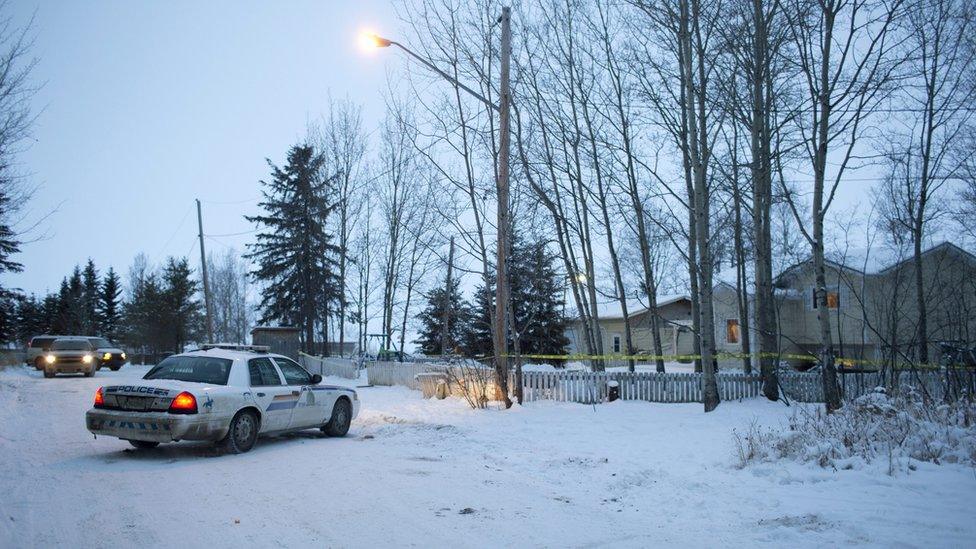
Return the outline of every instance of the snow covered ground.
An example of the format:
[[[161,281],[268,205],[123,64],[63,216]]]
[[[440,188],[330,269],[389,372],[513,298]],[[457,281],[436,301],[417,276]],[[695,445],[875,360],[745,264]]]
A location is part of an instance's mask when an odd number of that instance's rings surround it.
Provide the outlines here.
[[[791,411],[784,406],[759,400],[723,403],[715,413],[704,415],[699,404],[680,405],[621,402],[598,406],[542,402],[509,411],[473,411],[460,400],[424,401],[419,392],[398,388],[360,388],[364,409],[346,439],[321,438],[316,432],[263,440],[249,454],[217,457],[209,445],[182,442],[136,453],[125,442],[108,438],[93,439],[85,429],[83,416],[98,385],[141,376],[146,367],[126,367],[118,372],[99,372],[95,378],[43,379],[38,372],[16,367],[0,371],[0,547],[111,547],[115,546],[178,547],[326,547],[449,546],[469,547],[658,546],[704,547],[769,545],[787,547],[858,545],[916,547],[972,547],[976,541],[976,471],[968,466],[919,464],[917,470],[888,477],[885,465],[840,472],[786,461],[735,469],[731,428],[783,424]]]

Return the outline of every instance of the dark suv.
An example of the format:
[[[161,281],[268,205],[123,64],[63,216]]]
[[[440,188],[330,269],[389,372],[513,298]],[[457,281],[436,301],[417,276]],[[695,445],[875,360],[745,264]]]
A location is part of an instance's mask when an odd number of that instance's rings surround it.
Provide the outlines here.
[[[113,371],[117,371],[126,363],[127,357],[125,352],[107,339],[102,337],[87,337],[95,351],[95,359],[97,362],[97,368],[108,366]]]

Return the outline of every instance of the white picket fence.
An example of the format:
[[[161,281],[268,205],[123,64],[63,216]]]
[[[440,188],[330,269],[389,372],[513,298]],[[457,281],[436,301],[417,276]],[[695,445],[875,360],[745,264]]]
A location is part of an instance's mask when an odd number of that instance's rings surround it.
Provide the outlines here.
[[[523,373],[523,401],[551,400],[584,403],[602,402],[608,398],[609,382],[617,381],[620,399],[667,403],[702,402],[702,373],[552,371],[548,372],[527,371]],[[424,391],[426,397],[431,395],[437,380],[429,376],[417,379],[418,374],[447,371],[449,364],[425,363],[372,362],[366,365],[368,380],[371,385],[400,385]],[[944,371],[901,371],[898,380],[901,387],[925,388],[931,398],[942,399],[948,390],[952,399],[961,394],[976,394],[976,376],[971,372],[961,372],[949,384]],[[787,399],[803,402],[823,402],[821,373],[817,372],[796,372],[780,371],[778,375],[780,389]],[[759,397],[762,392],[762,380],[758,374],[747,375],[720,371],[716,376],[720,397],[724,401]],[[871,392],[886,383],[879,373],[848,373],[838,373],[838,379],[844,399],[851,399]],[[516,379],[513,372],[508,385],[513,394]]]
[[[550,400],[588,403],[604,401],[608,395],[610,381],[617,381],[619,389],[619,397],[623,400],[634,400],[669,403],[702,402],[701,374],[689,373],[625,372],[597,372],[568,371],[564,372],[523,372],[523,401]],[[750,398],[760,395],[762,382],[757,375],[717,374],[720,395],[726,400]]]
[[[427,363],[376,362],[369,362],[366,367],[368,381],[370,385],[388,386],[397,385],[405,386],[414,389],[421,389],[421,384],[416,378],[417,374],[429,372],[444,372],[448,366],[439,364]]]
[[[937,371],[922,371],[914,372],[906,370],[898,372],[898,386],[903,389],[910,387],[920,391],[924,390],[934,400],[943,400],[948,390],[950,400],[958,398],[960,394],[976,392],[976,381],[972,372],[968,371],[953,372]],[[819,372],[788,372],[779,374],[780,388],[787,398],[803,402],[823,402],[823,393],[822,378]],[[890,372],[886,379],[878,372],[847,372],[838,374],[838,380],[843,398],[852,399],[874,391],[878,387],[886,386],[890,379]]]
[[[350,359],[327,357],[317,357],[301,353],[299,353],[299,362],[311,373],[317,373],[324,377],[328,376],[339,377],[350,379],[357,379],[359,376],[359,369],[357,363]]]

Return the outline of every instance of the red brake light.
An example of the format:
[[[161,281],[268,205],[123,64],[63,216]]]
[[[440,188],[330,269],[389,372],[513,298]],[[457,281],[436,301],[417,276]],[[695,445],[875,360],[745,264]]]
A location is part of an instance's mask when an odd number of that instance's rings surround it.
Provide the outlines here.
[[[94,403],[94,407],[99,407],[104,406],[104,401],[103,388],[101,387],[95,392]]]
[[[168,411],[171,413],[188,414],[194,414],[198,412],[196,398],[191,393],[185,392],[181,392],[172,401]]]

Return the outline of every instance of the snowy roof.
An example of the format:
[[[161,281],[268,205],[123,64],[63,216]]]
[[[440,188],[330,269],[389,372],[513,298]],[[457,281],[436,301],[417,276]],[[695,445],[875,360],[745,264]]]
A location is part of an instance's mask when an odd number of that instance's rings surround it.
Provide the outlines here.
[[[601,319],[608,319],[623,318],[623,315],[619,300],[615,298],[602,298],[597,305],[598,314]],[[647,312],[648,306],[646,298],[638,299],[632,298],[627,300],[628,315],[633,316]],[[666,295],[658,296],[657,303],[658,307],[664,306],[674,303],[683,299],[689,299],[688,295],[680,294]]]
[[[877,275],[894,268],[913,258],[910,250],[898,250],[888,247],[878,247],[876,248],[850,248],[825,252],[825,258],[828,263],[840,268],[857,271],[866,275]],[[976,259],[971,253],[948,241],[943,241],[925,249],[922,253],[924,255],[947,248],[955,250]],[[803,261],[784,270],[777,278],[811,261],[808,257]]]

